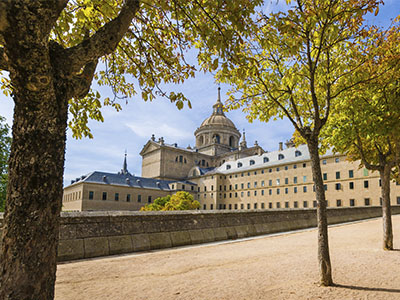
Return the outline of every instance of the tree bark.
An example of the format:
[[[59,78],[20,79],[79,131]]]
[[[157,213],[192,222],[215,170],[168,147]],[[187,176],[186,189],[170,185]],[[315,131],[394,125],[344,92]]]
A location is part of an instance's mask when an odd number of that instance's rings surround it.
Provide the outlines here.
[[[4,218],[3,239],[0,261],[0,299],[53,299],[56,269],[56,258],[59,230],[59,216],[61,208],[63,188],[63,174],[68,105],[64,90],[58,85],[56,72],[50,58],[48,38],[44,32],[50,17],[54,20],[54,13],[50,3],[31,1],[32,8],[25,3],[14,1],[7,15],[10,28],[3,33],[6,45],[5,49],[8,59],[15,106],[12,133],[12,143],[9,164],[9,178],[7,192],[6,212]]]
[[[383,250],[393,250],[393,239],[392,220],[391,215],[390,192],[390,183],[391,167],[386,163],[383,168],[379,171],[380,175],[381,183],[382,207],[383,229]]]
[[[320,284],[323,286],[329,286],[333,285],[331,265],[329,251],[327,217],[327,202],[325,198],[325,194],[320,163],[320,159],[318,151],[318,139],[311,137],[307,139],[307,143],[311,159],[311,163],[314,185],[315,183],[315,188],[317,204],[318,242],[318,256],[320,279]]]

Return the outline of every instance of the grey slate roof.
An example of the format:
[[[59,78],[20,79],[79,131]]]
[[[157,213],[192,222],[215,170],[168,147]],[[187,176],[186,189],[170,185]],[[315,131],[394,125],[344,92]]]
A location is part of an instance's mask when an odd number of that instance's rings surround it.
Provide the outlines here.
[[[88,174],[81,177],[77,180],[70,183],[73,184],[84,182],[102,184],[108,184],[140,188],[168,190],[171,190],[169,186],[170,183],[180,182],[191,185],[196,185],[189,181],[176,181],[164,180],[134,176],[129,173],[125,174],[119,173],[109,173],[97,171]]]
[[[209,172],[209,174],[216,173],[228,174],[237,172],[246,171],[257,169],[261,168],[266,167],[266,168],[276,166],[298,162],[301,162],[306,160],[310,160],[310,157],[307,145],[301,145],[298,147],[292,147],[284,149],[280,151],[275,151],[264,153],[260,155],[255,155],[239,159],[232,161],[228,161],[223,164],[219,167],[214,170]],[[332,155],[332,151],[328,150],[326,154],[320,157],[321,158]],[[239,167],[239,163],[243,164]],[[267,160],[264,163],[264,158]],[[252,161],[252,164],[249,163]]]

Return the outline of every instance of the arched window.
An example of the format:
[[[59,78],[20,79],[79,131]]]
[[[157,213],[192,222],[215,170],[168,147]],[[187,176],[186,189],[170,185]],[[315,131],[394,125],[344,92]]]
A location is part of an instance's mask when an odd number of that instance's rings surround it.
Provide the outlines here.
[[[269,162],[269,158],[268,157],[264,157],[263,160],[264,164],[265,163]]]
[[[187,162],[186,158],[184,158],[184,162],[186,165]]]
[[[255,163],[255,161],[254,160],[250,160],[250,165],[254,165]]]
[[[205,166],[205,162],[204,158],[201,162],[201,165],[204,166]]]
[[[235,140],[233,136],[230,136],[229,141],[229,146],[231,147],[235,147]]]
[[[178,155],[175,160],[175,162],[178,162]]]
[[[278,160],[280,160],[284,159],[284,155],[283,154],[279,154],[278,156]]]
[[[179,162],[181,162],[182,164],[183,160],[183,156],[181,154],[179,157]]]
[[[231,165],[227,164],[229,165],[226,165],[226,169],[228,170],[231,169]]]
[[[203,136],[199,136],[198,141],[199,145],[203,145],[204,141],[204,140]]]
[[[242,167],[244,165],[240,162],[238,162],[237,165],[238,168]]]
[[[196,176],[197,174],[196,175],[196,170],[193,170],[192,176]]]
[[[303,154],[298,150],[296,150],[295,153],[295,157],[301,156]]]

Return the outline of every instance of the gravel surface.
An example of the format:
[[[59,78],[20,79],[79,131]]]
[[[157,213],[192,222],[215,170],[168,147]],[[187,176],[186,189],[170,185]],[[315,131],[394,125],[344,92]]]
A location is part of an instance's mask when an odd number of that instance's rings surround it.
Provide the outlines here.
[[[202,299],[269,299],[400,299],[400,215],[393,216],[395,251],[382,251],[382,223],[381,218],[352,224],[335,226],[329,229],[330,251],[335,287],[322,287],[318,286],[317,233],[315,229],[272,236],[265,236],[247,240],[182,248],[64,263],[58,266],[56,288],[56,300],[90,300],[110,299],[114,300],[137,299]]]

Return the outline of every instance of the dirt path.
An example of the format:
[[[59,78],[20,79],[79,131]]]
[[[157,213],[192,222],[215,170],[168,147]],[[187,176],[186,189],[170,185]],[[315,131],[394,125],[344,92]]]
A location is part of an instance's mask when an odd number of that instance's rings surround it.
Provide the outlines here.
[[[260,238],[238,242],[177,249],[68,263],[58,266],[56,289],[56,299],[60,300],[145,299],[219,299],[341,299],[400,299],[400,215],[393,217],[395,251],[388,252],[381,250],[382,238],[381,219],[372,220],[354,224],[337,226],[329,229],[330,247],[334,281],[339,286],[326,288],[317,286],[318,277],[316,230]]]

